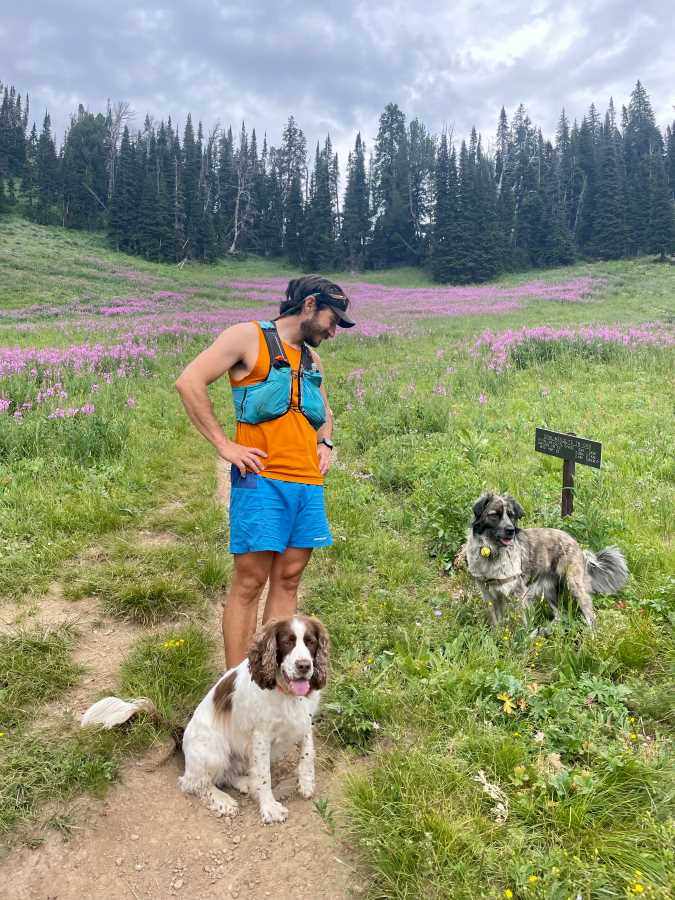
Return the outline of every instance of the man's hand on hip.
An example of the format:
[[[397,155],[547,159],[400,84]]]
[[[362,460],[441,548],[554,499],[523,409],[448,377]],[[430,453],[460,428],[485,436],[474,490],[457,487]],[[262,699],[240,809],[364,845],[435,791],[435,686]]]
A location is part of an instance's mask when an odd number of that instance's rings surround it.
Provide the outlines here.
[[[265,468],[261,461],[267,457],[267,453],[257,448],[247,447],[228,440],[227,444],[217,447],[220,456],[227,461],[238,468],[242,477],[246,476],[247,471],[258,473]]]

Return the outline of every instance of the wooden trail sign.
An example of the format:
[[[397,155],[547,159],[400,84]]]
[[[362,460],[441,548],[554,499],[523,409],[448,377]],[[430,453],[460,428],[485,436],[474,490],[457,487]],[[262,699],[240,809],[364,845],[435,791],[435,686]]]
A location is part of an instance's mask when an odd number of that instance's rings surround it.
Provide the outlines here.
[[[536,428],[535,437],[535,450],[550,455],[563,459],[563,476],[561,506],[561,514],[563,518],[573,513],[573,501],[575,466],[576,462],[600,469],[601,465],[602,444],[598,442],[576,436],[574,433],[562,433]]]

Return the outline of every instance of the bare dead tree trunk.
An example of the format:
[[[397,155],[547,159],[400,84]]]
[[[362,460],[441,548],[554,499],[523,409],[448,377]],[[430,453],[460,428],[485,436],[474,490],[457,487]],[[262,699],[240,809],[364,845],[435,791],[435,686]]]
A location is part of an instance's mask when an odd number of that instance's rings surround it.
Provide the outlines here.
[[[231,254],[235,252],[238,238],[239,228],[239,209],[241,194],[241,176],[239,171],[238,176],[237,190],[235,204],[233,228],[233,239],[228,252]]]
[[[111,108],[111,122],[109,136],[109,143],[107,164],[108,176],[108,199],[110,200],[113,194],[115,185],[117,154],[119,149],[120,138],[126,123],[134,118],[135,114],[127,101],[119,101]]]

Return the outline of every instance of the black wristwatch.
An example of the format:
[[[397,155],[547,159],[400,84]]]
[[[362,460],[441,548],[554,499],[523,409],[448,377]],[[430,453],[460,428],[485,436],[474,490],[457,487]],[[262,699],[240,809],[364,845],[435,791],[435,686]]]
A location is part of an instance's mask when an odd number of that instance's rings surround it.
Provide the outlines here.
[[[332,450],[334,446],[333,442],[329,439],[324,437],[320,439],[317,443],[318,444],[325,444],[328,448]]]

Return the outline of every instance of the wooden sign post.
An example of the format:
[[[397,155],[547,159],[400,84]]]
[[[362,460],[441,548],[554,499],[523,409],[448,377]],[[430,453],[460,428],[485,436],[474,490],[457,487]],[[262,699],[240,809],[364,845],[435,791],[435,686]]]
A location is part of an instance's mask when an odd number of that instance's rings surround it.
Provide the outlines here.
[[[562,433],[536,428],[535,437],[535,450],[550,455],[563,459],[563,469],[561,507],[561,516],[565,517],[572,514],[573,508],[575,466],[576,462],[600,469],[602,448],[601,443],[587,439],[578,437],[573,433]]]

